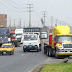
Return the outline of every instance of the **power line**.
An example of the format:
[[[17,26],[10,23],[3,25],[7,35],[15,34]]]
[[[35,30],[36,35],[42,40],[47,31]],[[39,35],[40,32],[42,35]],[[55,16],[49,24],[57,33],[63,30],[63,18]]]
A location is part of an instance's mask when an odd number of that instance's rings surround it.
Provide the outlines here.
[[[18,12],[20,8],[21,9],[21,8],[14,6],[11,2],[8,1],[8,2],[7,1],[6,2],[5,1],[2,1],[5,2],[7,5],[4,4],[4,3],[0,2],[2,5],[4,5],[5,7],[10,9],[10,7],[11,7],[17,10],[18,10],[18,11],[15,12],[21,13],[21,12],[26,12],[23,10],[24,11]],[[9,5],[8,7],[7,5]],[[11,6],[9,7],[9,6]]]

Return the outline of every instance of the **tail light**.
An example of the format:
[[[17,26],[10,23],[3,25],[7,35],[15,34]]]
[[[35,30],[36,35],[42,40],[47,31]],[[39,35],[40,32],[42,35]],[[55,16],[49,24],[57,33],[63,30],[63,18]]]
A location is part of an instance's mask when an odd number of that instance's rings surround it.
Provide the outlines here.
[[[14,36],[12,37],[10,38],[12,39],[16,39],[16,37]]]

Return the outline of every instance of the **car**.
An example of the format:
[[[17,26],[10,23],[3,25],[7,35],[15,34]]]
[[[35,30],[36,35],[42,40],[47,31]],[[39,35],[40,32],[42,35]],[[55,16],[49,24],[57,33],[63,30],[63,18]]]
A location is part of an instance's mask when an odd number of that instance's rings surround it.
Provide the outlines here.
[[[12,43],[5,43],[4,45],[3,43],[0,49],[0,54],[2,55],[6,53],[10,55],[13,55],[14,53],[14,47]]]

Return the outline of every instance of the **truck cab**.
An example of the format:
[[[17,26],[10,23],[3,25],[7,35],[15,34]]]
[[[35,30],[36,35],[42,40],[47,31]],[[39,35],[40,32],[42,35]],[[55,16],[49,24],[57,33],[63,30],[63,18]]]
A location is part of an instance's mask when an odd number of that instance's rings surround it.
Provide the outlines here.
[[[23,33],[23,29],[15,29],[15,34],[18,41],[19,39],[20,44],[21,42],[22,35]]]
[[[32,50],[36,50],[37,52],[40,51],[39,42],[39,35],[35,34],[24,34],[22,38],[24,39],[23,44],[23,50],[24,52]]]

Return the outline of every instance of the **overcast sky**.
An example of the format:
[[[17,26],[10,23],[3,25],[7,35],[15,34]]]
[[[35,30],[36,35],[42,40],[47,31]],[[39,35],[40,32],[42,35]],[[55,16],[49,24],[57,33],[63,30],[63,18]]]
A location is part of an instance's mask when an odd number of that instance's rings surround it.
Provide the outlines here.
[[[61,21],[61,24],[72,25],[72,0],[0,0],[0,14],[7,14],[8,18],[7,22],[9,27],[10,22],[10,16],[11,18],[11,26],[15,25],[14,24],[14,20],[15,18],[15,23],[17,27],[20,23],[19,20],[20,22],[20,17],[22,22],[22,27],[23,27],[25,23],[25,26],[28,26],[29,22],[29,15],[27,11],[28,11],[28,7],[27,9],[28,5],[26,4],[32,4],[32,8],[33,6],[32,10],[33,10],[31,14],[32,14],[31,17],[31,22],[32,26],[42,26],[41,21],[40,21],[43,16],[43,11],[46,11],[46,17],[47,15],[46,20],[46,26],[51,26],[51,16],[53,16],[53,25],[55,25],[56,21],[57,18],[58,20],[57,24],[58,24],[59,26]]]

